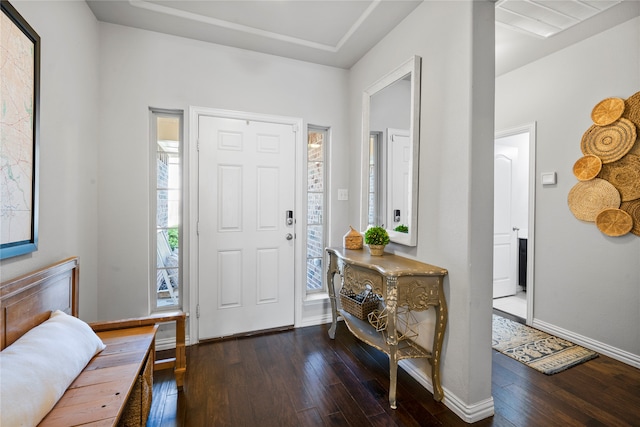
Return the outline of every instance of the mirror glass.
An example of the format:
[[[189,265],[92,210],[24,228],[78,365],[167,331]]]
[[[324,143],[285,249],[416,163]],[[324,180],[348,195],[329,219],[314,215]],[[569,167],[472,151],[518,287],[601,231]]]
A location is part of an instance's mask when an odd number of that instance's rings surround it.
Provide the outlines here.
[[[371,226],[385,226],[392,242],[415,247],[417,239],[417,197],[419,146],[420,83],[421,57],[414,56],[399,67],[370,86],[363,94],[363,133],[361,227],[362,231]]]

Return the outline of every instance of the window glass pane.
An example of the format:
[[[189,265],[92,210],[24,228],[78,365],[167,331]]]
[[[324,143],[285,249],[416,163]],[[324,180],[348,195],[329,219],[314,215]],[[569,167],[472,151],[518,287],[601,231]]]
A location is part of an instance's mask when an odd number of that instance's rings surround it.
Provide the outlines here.
[[[308,191],[323,191],[323,162],[308,162]]]
[[[323,247],[323,228],[321,224],[316,226],[308,226],[307,231],[307,258],[316,257],[322,257],[324,248]]]
[[[322,258],[312,258],[307,260],[307,289],[310,291],[319,290],[323,290],[323,277]]]
[[[313,225],[318,224],[322,224],[323,220],[323,213],[324,193],[308,193],[308,200],[307,223]]]
[[[323,161],[324,154],[323,152],[324,136],[324,132],[309,132],[308,141],[308,150],[307,157],[309,161]]]
[[[168,217],[169,219],[168,211],[169,213],[168,204],[168,190],[158,190],[157,195],[156,216],[157,218],[156,223],[158,228],[168,227]]]
[[[179,227],[180,223],[181,191],[179,190],[168,190],[167,208],[168,220],[168,227],[173,227],[171,228]]]

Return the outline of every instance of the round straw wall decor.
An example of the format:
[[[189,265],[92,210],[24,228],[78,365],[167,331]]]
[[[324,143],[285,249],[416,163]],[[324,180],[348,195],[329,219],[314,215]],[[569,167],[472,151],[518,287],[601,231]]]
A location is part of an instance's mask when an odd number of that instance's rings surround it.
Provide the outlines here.
[[[573,167],[573,173],[579,181],[568,193],[568,205],[575,217],[584,221],[593,221],[601,232],[609,236],[621,236],[630,232],[640,237],[640,91],[626,99],[613,97],[604,99],[593,107],[591,117],[594,124],[584,133],[580,142],[581,150],[584,156],[577,160]]]
[[[625,109],[622,115],[622,117],[627,119],[634,123],[640,129],[640,93],[639,91],[625,100]]]
[[[576,218],[585,221],[595,222],[598,213],[604,209],[611,208],[619,208],[621,203],[619,191],[611,184],[603,179],[595,178],[591,180],[578,182],[570,191],[568,197],[568,204],[570,209]]]
[[[633,221],[631,216],[623,210],[619,209],[604,209],[596,216],[596,225],[601,232],[609,236],[615,237],[624,235],[630,232],[633,226]]]
[[[615,98],[607,98],[598,103],[593,109],[591,115],[592,120],[596,125],[603,126],[611,124],[621,117],[625,109],[625,101],[620,98]]]
[[[628,153],[635,143],[637,134],[635,125],[628,119],[621,118],[610,125],[603,126],[593,125],[584,133],[581,143],[581,149],[583,153],[597,156],[606,164],[618,160]]]
[[[637,138],[635,143],[631,149],[628,154],[633,154],[639,156],[640,156],[640,128],[638,128],[637,131]]]
[[[596,177],[600,172],[602,168],[602,162],[599,157],[592,155],[586,155],[581,158],[575,163],[573,168],[573,172],[577,179],[581,181],[585,181],[590,180]]]
[[[630,232],[640,237],[640,200],[635,200],[628,202],[623,202],[619,208],[623,210],[628,213],[631,217],[633,221],[633,226]]]
[[[630,201],[640,198],[640,157],[632,154],[627,154],[621,159],[615,162],[603,165],[602,169],[599,177],[606,180],[610,183],[618,190],[621,196],[621,201]]]
[[[634,154],[640,156],[640,91],[625,100],[625,110],[622,117],[628,119],[636,125],[637,137],[636,141],[629,153]]]

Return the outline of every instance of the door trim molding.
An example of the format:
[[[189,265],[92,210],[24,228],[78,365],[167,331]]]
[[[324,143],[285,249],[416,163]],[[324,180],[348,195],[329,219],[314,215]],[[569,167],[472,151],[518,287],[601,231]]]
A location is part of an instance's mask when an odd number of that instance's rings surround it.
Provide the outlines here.
[[[198,196],[199,192],[198,181],[199,174],[198,153],[199,116],[206,116],[292,125],[293,129],[295,142],[295,184],[294,205],[297,213],[295,217],[299,218],[303,211],[302,149],[304,141],[303,118],[212,108],[196,106],[189,106],[187,157],[191,162],[189,170],[188,188],[189,200],[189,213],[188,222],[192,225],[189,229],[189,265],[184,268],[188,268],[190,281],[189,288],[190,288],[188,308],[189,313],[197,314],[197,309],[199,298],[199,280],[198,275],[199,249],[197,229],[198,221]],[[298,327],[301,320],[301,288],[303,269],[301,239],[296,237],[294,247],[294,327]],[[188,323],[189,335],[192,339],[190,344],[197,344],[199,335],[197,315],[193,315]],[[296,221],[294,231],[297,235],[301,235],[301,227],[302,221]]]
[[[528,224],[527,253],[527,293],[526,297],[527,301],[527,313],[526,324],[531,326],[533,322],[534,305],[535,271],[535,265],[534,261],[535,257],[535,217],[536,185],[536,134],[537,122],[535,122],[496,132],[493,140],[501,138],[528,132],[529,136],[529,201]]]

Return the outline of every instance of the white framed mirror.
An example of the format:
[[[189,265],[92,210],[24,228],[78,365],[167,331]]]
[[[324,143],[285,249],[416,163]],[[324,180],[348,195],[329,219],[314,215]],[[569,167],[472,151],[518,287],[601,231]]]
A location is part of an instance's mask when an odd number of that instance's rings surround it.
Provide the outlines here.
[[[418,175],[421,60],[420,56],[414,56],[397,68],[374,83],[363,92],[362,147],[361,231],[371,226],[385,226],[392,242],[416,247],[417,236]]]

